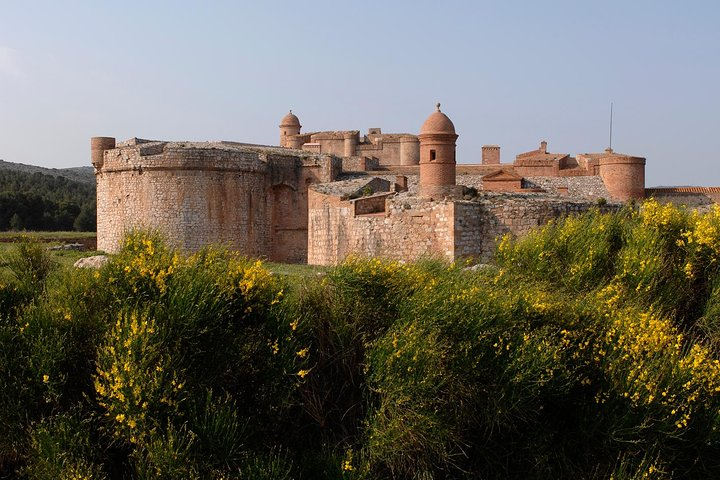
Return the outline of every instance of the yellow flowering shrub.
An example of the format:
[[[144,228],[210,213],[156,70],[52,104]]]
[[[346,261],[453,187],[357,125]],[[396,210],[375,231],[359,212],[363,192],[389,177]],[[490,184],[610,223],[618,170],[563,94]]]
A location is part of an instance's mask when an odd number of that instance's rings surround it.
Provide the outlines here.
[[[98,403],[103,409],[103,414],[112,427],[113,434],[117,438],[130,443],[140,443],[169,409],[176,407],[184,395],[184,384],[172,371],[171,362],[162,347],[162,335],[155,321],[144,314],[134,310],[129,312],[122,312],[110,330],[104,342],[98,350],[97,369],[94,381],[94,386]]]
[[[614,257],[621,245],[625,212],[614,215],[591,211],[584,214],[571,216],[558,220],[553,220],[544,226],[532,231],[521,239],[515,239],[509,234],[500,239],[496,251],[496,261],[504,269],[543,281],[558,281],[569,288],[588,290],[613,275]]]
[[[159,235],[143,231],[135,231],[127,234],[124,239],[121,251],[115,256],[105,270],[109,283],[119,289],[123,294],[136,297],[145,296],[153,298],[166,294],[169,281],[178,268],[180,261],[178,254],[167,247]]]
[[[611,398],[625,400],[634,411],[641,412],[661,424],[654,427],[676,436],[682,434],[698,413],[702,413],[698,421],[708,425],[708,408],[712,410],[720,407],[720,361],[713,350],[683,333],[670,320],[655,313],[631,308],[611,309],[606,310],[607,326],[593,349],[594,358],[603,370],[607,386],[597,392],[596,402],[603,403]],[[717,418],[712,414],[710,424],[717,422]]]

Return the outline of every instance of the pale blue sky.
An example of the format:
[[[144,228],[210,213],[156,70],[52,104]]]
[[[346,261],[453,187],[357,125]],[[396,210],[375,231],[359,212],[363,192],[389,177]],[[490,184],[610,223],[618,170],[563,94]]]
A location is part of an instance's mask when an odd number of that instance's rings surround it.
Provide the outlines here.
[[[600,151],[608,145],[609,102],[614,102],[614,150],[647,157],[647,185],[720,185],[718,142],[720,127],[720,2],[714,1],[423,1],[255,1],[251,2],[129,1],[0,1],[0,159],[53,167],[89,165],[90,136],[136,137],[176,140],[233,140],[276,145],[279,121],[290,107],[300,118],[304,131],[380,127],[387,132],[416,132],[439,100],[458,130],[458,161],[477,164],[482,144],[499,144],[504,163],[546,139],[552,152],[576,153]]]

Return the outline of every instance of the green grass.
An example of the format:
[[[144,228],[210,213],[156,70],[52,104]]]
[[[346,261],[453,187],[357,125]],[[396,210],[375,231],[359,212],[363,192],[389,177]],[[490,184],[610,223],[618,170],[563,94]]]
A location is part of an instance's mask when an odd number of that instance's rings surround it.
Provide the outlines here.
[[[78,232],[74,231],[58,232],[28,232],[6,231],[4,232],[0,232],[0,241],[13,241],[24,237],[28,237],[42,240],[43,241],[62,241],[76,239],[87,239],[96,237],[96,232]]]
[[[289,277],[307,278],[321,275],[328,271],[328,267],[303,264],[289,264],[283,263],[265,262],[264,266],[274,274]]]
[[[0,278],[7,274],[5,257],[11,253],[16,247],[17,243],[27,240],[37,240],[48,244],[48,247],[59,245],[82,239],[91,239],[96,236],[96,232],[0,232]],[[286,278],[291,281],[307,279],[324,274],[328,269],[327,267],[302,264],[291,264],[268,262],[264,264],[272,273]],[[98,254],[98,251],[76,251],[72,250],[64,251],[49,251],[52,258],[62,265],[67,266],[73,265],[78,259]]]
[[[17,248],[18,244],[24,241],[39,241],[49,247],[71,243],[78,240],[88,239],[92,239],[96,236],[95,232],[0,232],[0,279],[4,278],[8,278],[9,274],[7,267],[7,259]],[[90,250],[77,251],[75,250],[59,250],[57,251],[49,251],[50,257],[62,266],[72,266],[78,259],[98,254],[98,252]]]

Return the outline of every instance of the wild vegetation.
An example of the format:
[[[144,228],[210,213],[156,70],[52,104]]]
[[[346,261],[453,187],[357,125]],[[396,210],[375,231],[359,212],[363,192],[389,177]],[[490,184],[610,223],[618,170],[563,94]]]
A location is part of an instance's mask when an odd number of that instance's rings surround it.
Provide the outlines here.
[[[592,213],[556,221],[521,240],[503,239],[498,248],[496,265],[473,269],[429,260],[407,265],[378,259],[352,259],[317,276],[274,275],[262,264],[212,247],[187,257],[167,247],[157,235],[136,233],[127,237],[123,250],[99,271],[70,271],[47,263],[45,250],[24,244],[6,263],[12,274],[0,287],[0,473],[23,478],[410,479],[516,478],[565,479],[717,478],[720,474],[720,358],[717,351],[720,314],[720,209],[701,215],[652,202],[611,215]]]
[[[49,175],[38,172],[31,173],[20,171],[0,168],[0,231],[12,230],[53,231],[94,231],[96,222],[95,189],[94,184],[72,180],[62,176]]]

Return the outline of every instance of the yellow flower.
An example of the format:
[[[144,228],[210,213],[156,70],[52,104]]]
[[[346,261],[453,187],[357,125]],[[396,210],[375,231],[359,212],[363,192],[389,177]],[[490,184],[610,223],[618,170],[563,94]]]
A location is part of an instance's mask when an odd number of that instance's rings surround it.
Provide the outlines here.
[[[45,374],[44,376],[43,374],[43,383],[46,383],[46,385],[49,381],[49,377],[50,379],[49,375]]]
[[[352,449],[348,449],[345,454],[345,458],[342,464],[342,470],[345,471],[353,471],[354,467],[352,463],[353,459],[353,451]]]
[[[117,422],[122,423],[125,419],[125,415],[123,414],[117,414],[115,418]]]
[[[299,371],[298,370],[297,375],[301,378],[305,378],[310,372],[310,370],[303,369]]]

